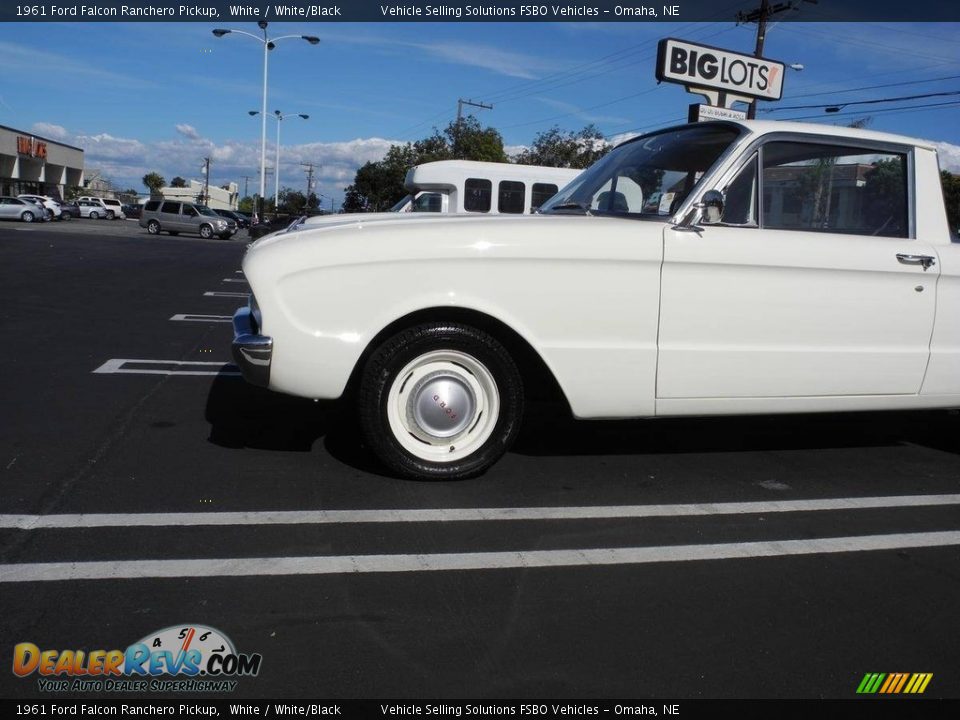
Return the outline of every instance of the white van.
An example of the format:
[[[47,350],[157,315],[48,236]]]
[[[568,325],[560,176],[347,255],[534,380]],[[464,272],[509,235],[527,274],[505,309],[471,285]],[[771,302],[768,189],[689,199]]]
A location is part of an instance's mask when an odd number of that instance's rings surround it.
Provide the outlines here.
[[[525,165],[456,160],[425,163],[411,168],[406,175],[405,186],[409,194],[391,209],[396,212],[479,213],[486,214],[527,214],[532,212],[576,177],[582,170]]]
[[[328,226],[389,217],[395,213],[423,213],[438,216],[452,213],[475,214],[526,214],[534,212],[539,206],[578,176],[582,170],[574,169],[461,160],[447,160],[421,164],[410,169],[406,175],[405,187],[410,193],[386,213],[356,213],[314,216],[293,223],[288,229],[295,230],[321,225]]]

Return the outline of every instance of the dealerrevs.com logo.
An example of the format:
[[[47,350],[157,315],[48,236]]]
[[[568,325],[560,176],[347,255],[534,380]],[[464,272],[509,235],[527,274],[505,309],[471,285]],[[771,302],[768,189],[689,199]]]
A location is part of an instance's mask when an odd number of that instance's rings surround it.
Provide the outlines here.
[[[260,671],[262,657],[259,653],[247,654],[237,652],[233,643],[225,634],[213,628],[196,623],[169,627],[148,635],[125,649],[101,650],[42,649],[32,642],[21,642],[13,648],[13,673],[22,679],[37,675],[38,689],[43,692],[142,692],[147,691],[232,692],[238,684],[237,677],[255,677]]]

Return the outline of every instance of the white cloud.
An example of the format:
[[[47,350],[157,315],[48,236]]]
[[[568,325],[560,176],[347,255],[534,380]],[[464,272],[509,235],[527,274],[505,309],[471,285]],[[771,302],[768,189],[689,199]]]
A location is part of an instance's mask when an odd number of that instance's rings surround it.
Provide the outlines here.
[[[33,124],[31,128],[36,134],[57,140],[65,140],[69,134],[64,127],[56,124],[42,122],[38,122]]]
[[[145,192],[140,179],[149,172],[158,172],[169,180],[178,175],[188,179],[201,179],[200,167],[204,157],[211,157],[211,182],[218,184],[233,181],[244,187],[244,176],[249,176],[249,192],[255,192],[259,183],[260,149],[258,143],[230,140],[218,143],[203,137],[191,125],[179,124],[175,127],[177,135],[168,139],[149,141],[114,136],[108,133],[73,133],[62,126],[40,122],[32,127],[38,133],[83,148],[85,152],[85,167],[98,169],[117,186],[134,188]],[[328,143],[321,142],[281,146],[280,185],[305,190],[306,175],[300,163],[309,162],[315,165],[314,187],[328,197],[340,198],[345,187],[353,181],[357,169],[366,162],[381,160],[391,145],[401,141],[375,137]],[[269,147],[267,155],[267,166],[272,169],[274,162],[273,148]],[[274,179],[268,176],[268,195],[273,193]]]
[[[939,163],[942,170],[946,170],[954,174],[960,174],[960,146],[941,141],[933,143],[938,152]]]
[[[199,139],[200,136],[197,130],[191,125],[184,123],[179,123],[174,127],[178,133],[190,139]]]

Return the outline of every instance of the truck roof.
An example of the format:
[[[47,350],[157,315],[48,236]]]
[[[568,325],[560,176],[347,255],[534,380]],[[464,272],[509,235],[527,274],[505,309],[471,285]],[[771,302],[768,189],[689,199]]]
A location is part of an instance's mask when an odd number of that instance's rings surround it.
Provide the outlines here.
[[[807,123],[773,120],[744,120],[734,122],[757,134],[764,134],[774,132],[794,132],[821,135],[828,135],[834,137],[847,137],[853,139],[870,140],[916,146],[931,149],[936,149],[931,141],[914,138],[906,136],[838,125],[815,123]]]
[[[426,163],[411,168],[406,175],[405,184],[408,190],[418,189],[423,190],[457,185],[468,178],[478,177],[505,180],[524,180],[528,182],[555,182],[564,185],[582,172],[582,169],[561,168],[519,164],[458,160],[445,160]]]

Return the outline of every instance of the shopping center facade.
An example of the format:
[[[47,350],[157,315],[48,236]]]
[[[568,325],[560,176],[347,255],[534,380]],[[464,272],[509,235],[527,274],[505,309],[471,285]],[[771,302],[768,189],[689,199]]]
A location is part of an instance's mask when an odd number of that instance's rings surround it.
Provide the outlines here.
[[[24,193],[47,195],[61,199],[67,187],[84,185],[84,153],[82,149],[28,132],[0,125],[0,195],[13,196]]]

